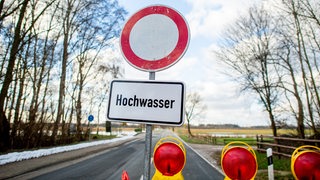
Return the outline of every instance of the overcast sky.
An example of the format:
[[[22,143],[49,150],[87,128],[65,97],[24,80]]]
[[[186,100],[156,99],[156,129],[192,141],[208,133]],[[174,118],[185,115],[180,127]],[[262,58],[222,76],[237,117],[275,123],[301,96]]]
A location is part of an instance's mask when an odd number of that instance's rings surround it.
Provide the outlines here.
[[[190,29],[191,39],[186,53],[180,61],[171,67],[165,70],[156,73],[156,80],[179,81],[185,82],[187,88],[187,92],[195,91],[199,93],[203,99],[203,103],[207,106],[205,117],[199,121],[193,123],[201,124],[205,123],[216,124],[223,124],[230,123],[242,126],[269,125],[267,114],[258,103],[256,96],[253,94],[244,94],[240,93],[240,87],[221,72],[225,71],[225,68],[218,65],[214,56],[212,50],[216,45],[225,26],[235,20],[238,16],[246,11],[248,7],[255,3],[260,3],[260,0],[175,0],[139,0],[135,1],[131,0],[119,0],[120,4],[129,12],[127,19],[137,11],[147,6],[158,4],[166,5],[175,9],[181,13],[186,19]],[[140,71],[130,66],[123,58],[123,64],[125,68],[125,79],[134,79],[147,80],[149,77],[148,72]]]

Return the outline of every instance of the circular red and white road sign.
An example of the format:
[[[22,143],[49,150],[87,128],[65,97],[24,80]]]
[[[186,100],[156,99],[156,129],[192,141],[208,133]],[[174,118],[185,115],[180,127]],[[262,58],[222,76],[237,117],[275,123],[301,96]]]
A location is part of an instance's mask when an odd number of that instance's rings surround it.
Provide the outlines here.
[[[121,33],[120,42],[121,48],[123,55],[130,65],[140,70],[152,72],[163,70],[175,64],[184,54],[188,46],[190,37],[188,24],[180,13],[173,9],[162,5],[156,5],[144,8],[132,15],[126,23]]]

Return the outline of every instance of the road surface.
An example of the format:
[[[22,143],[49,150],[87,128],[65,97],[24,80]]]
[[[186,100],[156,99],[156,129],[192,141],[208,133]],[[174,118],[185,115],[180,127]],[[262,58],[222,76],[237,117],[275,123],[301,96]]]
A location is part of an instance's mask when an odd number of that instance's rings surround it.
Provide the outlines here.
[[[131,180],[139,180],[143,178],[144,150],[145,145],[144,143],[144,139],[139,139],[108,150],[105,152],[91,158],[85,160],[39,176],[32,179],[43,180],[74,179],[101,179],[120,180],[123,169],[127,171]],[[218,171],[203,159],[189,147],[185,145],[187,152],[187,161],[183,171],[183,175],[186,180],[199,180],[203,179],[207,180],[210,179],[221,180],[225,177]],[[153,141],[153,146],[165,134],[155,134],[154,132],[152,143]],[[154,167],[152,163],[151,176],[154,174]]]

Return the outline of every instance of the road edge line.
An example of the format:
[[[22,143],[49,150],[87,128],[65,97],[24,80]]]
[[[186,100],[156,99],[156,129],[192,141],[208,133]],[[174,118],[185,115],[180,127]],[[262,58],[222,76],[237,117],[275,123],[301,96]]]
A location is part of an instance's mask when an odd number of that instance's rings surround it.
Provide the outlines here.
[[[222,170],[214,165],[205,158],[197,151],[193,148],[187,143],[177,135],[174,135],[179,139],[186,145],[191,149],[198,155],[206,162],[219,172],[221,174],[224,176],[225,175]]]

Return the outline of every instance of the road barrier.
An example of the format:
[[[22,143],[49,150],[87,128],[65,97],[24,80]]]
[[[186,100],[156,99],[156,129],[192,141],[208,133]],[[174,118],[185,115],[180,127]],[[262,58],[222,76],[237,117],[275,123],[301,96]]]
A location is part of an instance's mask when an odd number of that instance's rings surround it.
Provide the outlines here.
[[[153,160],[155,167],[156,170],[152,180],[183,180],[184,178],[182,174],[182,171],[186,163],[186,150],[183,144],[179,139],[172,137],[166,137],[161,139],[160,139],[155,146],[154,151]]]
[[[297,148],[293,153],[291,159],[291,170],[296,180],[297,179],[318,179],[320,176],[320,148],[314,146],[310,146],[308,145],[306,146],[302,146]]]
[[[221,163],[222,169],[225,174],[226,175],[225,180],[242,179],[253,180],[256,175],[258,168],[258,166],[255,153],[251,146],[250,146],[246,143],[238,141],[234,141],[236,142],[231,142],[223,148],[221,156]]]

